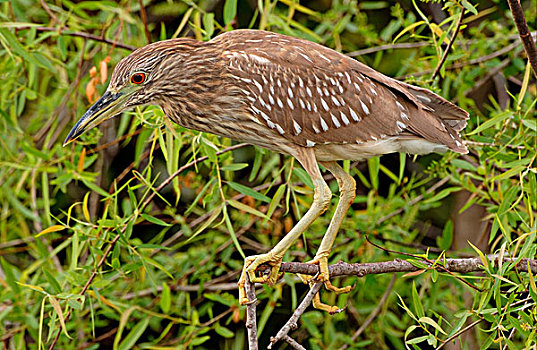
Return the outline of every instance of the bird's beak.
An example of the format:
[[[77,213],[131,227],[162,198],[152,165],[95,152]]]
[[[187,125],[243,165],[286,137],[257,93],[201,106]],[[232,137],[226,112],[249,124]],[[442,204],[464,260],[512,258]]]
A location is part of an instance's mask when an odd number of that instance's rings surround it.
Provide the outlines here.
[[[123,111],[127,95],[121,92],[116,92],[106,91],[104,95],[93,105],[89,108],[72,129],[69,133],[62,146],[64,146],[77,138],[88,130],[113,117]]]

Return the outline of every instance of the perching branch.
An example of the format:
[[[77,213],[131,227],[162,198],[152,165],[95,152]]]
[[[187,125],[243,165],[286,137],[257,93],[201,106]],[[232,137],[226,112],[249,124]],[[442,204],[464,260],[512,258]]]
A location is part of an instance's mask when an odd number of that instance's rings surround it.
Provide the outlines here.
[[[248,337],[248,350],[258,350],[257,334],[256,311],[257,300],[255,290],[254,284],[250,280],[248,274],[246,277],[246,292],[247,296],[250,301],[247,306],[247,310],[246,312],[247,318],[246,325]]]
[[[517,27],[520,37],[529,60],[534,72],[535,77],[537,77],[537,49],[530,32],[525,18],[524,13],[519,0],[507,0],[512,13],[514,21]]]
[[[329,266],[329,272],[331,277],[344,276],[356,276],[361,277],[371,274],[377,274],[403,272],[413,272],[422,270],[407,261],[399,259],[395,259],[391,261],[367,263],[356,263],[352,264],[343,262],[339,262]],[[477,258],[459,258],[445,259],[445,265],[440,260],[436,266],[442,266],[441,272],[446,271],[461,273],[466,273],[483,271],[484,269],[481,259]],[[306,263],[292,262],[283,262],[279,271],[298,274],[315,275],[319,273],[318,266]],[[528,267],[535,275],[537,272],[537,259],[532,259],[522,258],[516,264],[517,258],[504,258],[503,263],[515,263],[514,269],[520,272],[528,272]],[[498,255],[488,255],[487,258],[497,264],[498,260]],[[425,261],[421,261],[422,264],[431,265]]]
[[[392,261],[369,263],[358,263],[352,264],[341,262],[329,266],[330,277],[345,276],[355,276],[362,277],[369,274],[394,273],[397,272],[412,272],[422,270],[409,262],[398,259]],[[294,347],[299,344],[291,338],[288,338],[288,334],[292,329],[296,329],[298,320],[312,302],[313,298],[320,290],[322,283],[315,283],[307,294],[286,324],[282,327],[275,337],[271,337],[268,349],[272,349],[273,345],[282,340],[286,341]],[[446,271],[450,272],[465,273],[483,271],[484,267],[481,258],[470,258],[446,259],[443,261],[438,261],[434,267],[426,261],[421,262],[433,268],[437,268],[442,272]],[[311,275],[315,275],[319,273],[318,266],[305,263],[293,262],[283,262],[280,269],[281,272],[285,272]],[[515,264],[513,268],[520,272],[526,272],[531,269],[532,273],[537,273],[537,260],[524,258],[503,258],[503,263],[511,263]],[[498,255],[488,255],[487,259],[497,265],[499,259]],[[381,301],[380,306],[384,303],[394,280],[392,277],[392,281]],[[263,270],[262,266],[257,270]]]

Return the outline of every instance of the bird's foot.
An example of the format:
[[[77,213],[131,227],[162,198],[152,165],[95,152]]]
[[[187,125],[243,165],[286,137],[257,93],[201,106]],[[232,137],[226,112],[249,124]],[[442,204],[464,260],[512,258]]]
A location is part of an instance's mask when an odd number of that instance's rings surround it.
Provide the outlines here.
[[[340,288],[335,286],[330,282],[330,278],[328,268],[328,261],[326,256],[317,256],[311,261],[307,263],[312,264],[319,265],[319,274],[312,276],[299,274],[299,276],[305,284],[311,284],[320,282],[324,283],[325,288],[338,294],[345,293],[349,293],[355,286],[348,286]],[[312,302],[313,306],[318,309],[328,312],[330,314],[334,314],[343,311],[343,309],[339,309],[338,307],[325,304],[321,302],[319,293],[317,293]]]
[[[245,283],[247,274],[251,283],[266,283],[269,285],[273,285],[278,279],[278,273],[282,262],[282,258],[275,255],[270,252],[265,254],[257,255],[246,257],[243,269],[238,283],[239,293],[239,301],[241,305],[245,305],[251,302],[246,295]],[[270,265],[270,270],[268,274],[264,274],[260,276],[255,275],[257,269],[261,264],[266,264]]]

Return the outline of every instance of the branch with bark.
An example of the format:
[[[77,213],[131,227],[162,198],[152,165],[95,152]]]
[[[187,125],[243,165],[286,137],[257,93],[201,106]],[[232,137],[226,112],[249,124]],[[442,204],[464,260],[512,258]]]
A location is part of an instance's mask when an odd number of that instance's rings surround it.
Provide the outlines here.
[[[516,25],[522,42],[530,63],[533,69],[535,77],[537,77],[537,49],[534,41],[528,27],[520,1],[521,0],[508,0],[509,5],[512,12],[513,18]]]
[[[329,272],[331,277],[346,276],[356,276],[361,277],[371,274],[378,274],[402,272],[415,272],[423,269],[405,260],[395,259],[391,261],[367,263],[351,263],[339,262],[329,266]],[[436,265],[431,264],[427,261],[419,262],[428,266],[432,269],[442,267],[441,272],[447,271],[457,273],[461,273],[480,272],[484,270],[483,263],[480,257],[473,258],[451,258],[438,261]],[[283,262],[280,269],[281,272],[285,272],[309,275],[315,275],[319,273],[318,266],[306,263],[292,262]],[[520,272],[527,272],[529,268],[533,274],[537,274],[537,260],[524,258],[503,258],[503,263],[513,263],[516,270]],[[488,260],[497,264],[499,257],[496,255],[487,255]]]
[[[370,274],[378,274],[404,272],[413,272],[430,269],[436,269],[440,272],[455,273],[461,273],[482,272],[492,264],[496,267],[500,264],[513,264],[512,269],[521,272],[531,272],[537,275],[537,259],[501,257],[497,254],[480,257],[439,259],[440,260],[432,262],[429,258],[419,262],[428,268],[419,267],[406,260],[396,259],[390,261],[367,263],[351,263],[339,262],[329,266],[330,277],[347,276],[363,277]],[[282,340],[288,343],[293,349],[303,349],[303,347],[287,334],[298,327],[298,320],[312,302],[313,298],[322,287],[322,283],[312,283],[308,293],[286,323],[275,336],[270,339],[269,350],[278,342]],[[280,272],[310,275],[317,275],[319,271],[318,266],[306,263],[294,262],[282,262]],[[247,306],[247,312],[248,318],[246,327],[249,335],[249,349],[257,349],[257,338],[252,338],[257,332],[255,318],[255,302]],[[393,277],[391,282],[376,311],[372,313],[367,322],[357,332],[356,338],[371,323],[386,300],[394,281]],[[248,291],[250,300],[256,300],[255,289],[250,287]],[[257,270],[264,274],[264,265]]]

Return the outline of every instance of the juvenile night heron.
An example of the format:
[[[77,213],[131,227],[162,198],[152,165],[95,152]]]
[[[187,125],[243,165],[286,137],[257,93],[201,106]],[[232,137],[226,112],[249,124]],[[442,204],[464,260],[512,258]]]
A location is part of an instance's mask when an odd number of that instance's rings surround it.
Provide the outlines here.
[[[240,303],[248,303],[244,286],[247,273],[252,282],[275,283],[284,254],[310,224],[326,210],[332,195],[320,172],[318,162],[334,175],[339,185],[340,197],[334,214],[312,263],[319,266],[320,272],[315,281],[323,281],[328,289],[337,292],[348,292],[350,287],[338,288],[330,284],[327,259],[339,228],[355,195],[355,180],[338,165],[337,160],[356,160],[394,152],[421,154],[450,150],[460,153],[468,153],[458,132],[466,126],[468,113],[430,91],[394,80],[347,56],[312,42],[269,32],[253,30],[237,30],[220,35],[207,43],[185,38],[156,42],[136,50],[116,66],[107,91],[82,117],[70,132],[65,143],[75,139],[87,130],[131,107],[148,104],[160,105],[166,116],[183,127],[211,133],[256,145],[295,157],[311,177],[315,188],[312,206],[286,236],[269,253],[247,257],[239,283]],[[322,304],[317,295],[313,306],[334,313],[338,308]],[[255,271],[263,263],[272,267],[268,275],[258,276]]]

